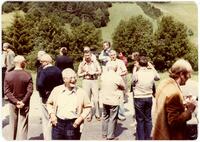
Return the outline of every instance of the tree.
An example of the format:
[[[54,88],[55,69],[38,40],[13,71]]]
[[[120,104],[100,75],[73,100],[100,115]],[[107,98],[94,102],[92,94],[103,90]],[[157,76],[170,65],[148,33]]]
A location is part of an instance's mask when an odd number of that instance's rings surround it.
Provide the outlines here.
[[[98,8],[96,12],[95,10],[95,14],[94,19],[95,19],[93,23],[94,23],[95,27],[99,28],[105,26],[106,26],[107,23],[106,18],[103,11],[99,8]]]
[[[153,34],[153,27],[151,22],[143,17],[144,16],[138,15],[140,16],[130,18],[128,21],[124,21],[122,20],[115,30],[113,34],[113,48],[118,52],[124,52],[128,54],[131,54],[132,52],[136,52],[136,51],[146,55],[150,54],[151,48],[151,41]]]
[[[74,16],[71,22],[71,26],[73,26],[73,27],[81,25],[81,21],[82,22],[80,18],[76,16]]]
[[[88,46],[95,49],[92,50],[99,50],[97,49],[101,46],[102,40],[102,36],[101,31],[100,29],[96,29],[94,25],[91,23],[83,22],[80,26],[76,27],[72,27],[72,41],[73,41],[72,45],[73,49],[71,49],[71,54],[76,61],[78,61],[82,60],[83,47],[86,46]]]
[[[31,51],[33,47],[33,43],[32,36],[28,28],[29,27],[28,23],[23,16],[22,16],[18,13],[17,12],[14,16],[14,20],[11,26],[6,29],[5,34],[4,40],[7,42],[8,42],[14,46],[14,51],[16,54],[25,55]]]
[[[177,58],[181,58],[187,55],[191,50],[192,49],[190,45],[189,44],[189,40],[187,36],[187,27],[183,24],[175,20],[174,19],[174,18],[170,16],[167,16],[163,17],[160,23],[159,23],[157,32],[155,33],[154,46],[154,57],[152,58],[154,63],[159,70],[169,69],[174,62]]]
[[[45,17],[42,19],[35,25],[34,30],[34,40],[35,48],[42,48],[46,50],[47,52],[52,54],[57,55],[60,47],[63,46],[68,46],[71,41],[71,40],[70,36],[68,32],[61,24],[57,18],[58,17],[54,15],[54,16],[49,17]]]
[[[72,26],[76,26],[78,22],[79,25],[81,21],[90,22],[94,24],[95,26],[99,27],[106,26],[109,20],[109,15],[108,8],[112,6],[112,3],[104,2],[6,2],[3,6],[3,12],[11,12],[17,9],[22,10],[26,13],[36,21],[41,18],[44,17],[48,17],[53,14],[54,15],[56,14],[59,18],[59,20],[62,24],[67,23],[71,24],[72,22]],[[96,14],[96,12],[99,8],[101,13],[97,12]],[[98,18],[100,13],[100,18]]]

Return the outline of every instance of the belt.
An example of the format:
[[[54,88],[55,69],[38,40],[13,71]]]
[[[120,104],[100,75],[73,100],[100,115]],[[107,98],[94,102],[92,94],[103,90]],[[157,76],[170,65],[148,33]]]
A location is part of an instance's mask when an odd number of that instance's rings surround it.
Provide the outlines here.
[[[57,116],[57,120],[62,123],[70,122],[74,122],[76,119],[77,118],[69,119],[62,119],[58,117]]]
[[[89,80],[97,80],[98,76],[96,75],[86,75],[85,74],[84,79]]]

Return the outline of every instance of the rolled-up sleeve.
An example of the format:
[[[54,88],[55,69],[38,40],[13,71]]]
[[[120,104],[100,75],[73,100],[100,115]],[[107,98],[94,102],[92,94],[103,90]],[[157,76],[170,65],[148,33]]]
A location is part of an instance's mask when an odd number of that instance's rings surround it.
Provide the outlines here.
[[[55,99],[56,95],[57,90],[56,92],[56,90],[58,89],[54,88],[51,93],[46,103],[47,107],[47,110],[49,114],[53,113],[57,113],[55,111],[55,106],[56,108],[55,104],[56,106],[55,101],[56,97]]]
[[[81,114],[81,116],[84,120],[90,112],[91,110],[92,105],[91,104],[90,100],[88,96],[84,91],[83,94],[83,110]]]

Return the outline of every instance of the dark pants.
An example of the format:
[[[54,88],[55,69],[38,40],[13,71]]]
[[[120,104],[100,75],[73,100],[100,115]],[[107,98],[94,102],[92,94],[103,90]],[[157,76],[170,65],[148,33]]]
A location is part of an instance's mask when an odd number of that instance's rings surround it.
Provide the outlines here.
[[[6,67],[2,67],[2,98],[4,98],[4,80],[6,71]]]
[[[152,119],[151,115],[152,105],[152,97],[148,97],[150,98],[134,98],[135,113],[136,117],[137,124],[136,131],[136,139],[139,140],[149,140],[150,138],[152,126]]]
[[[117,118],[118,114],[119,106],[115,106],[103,104],[103,114],[102,129],[102,134],[103,136],[109,138],[107,139],[111,139],[115,137],[115,131],[117,123]]]
[[[76,119],[61,120],[63,119],[58,118],[58,122],[56,126],[53,126],[52,131],[52,139],[55,140],[80,140],[80,136],[81,136],[80,132],[80,128],[78,125],[78,128],[74,128],[73,125],[73,124],[75,120]]]

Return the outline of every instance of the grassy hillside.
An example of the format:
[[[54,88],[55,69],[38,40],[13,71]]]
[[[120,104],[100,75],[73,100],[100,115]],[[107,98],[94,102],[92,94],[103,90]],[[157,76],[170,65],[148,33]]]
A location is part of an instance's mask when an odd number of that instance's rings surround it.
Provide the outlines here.
[[[190,30],[191,28],[194,33],[194,36],[191,37],[191,41],[197,45],[197,40],[198,40],[197,36],[198,22],[197,16],[198,18],[198,12],[197,5],[193,2],[172,2],[170,3],[163,3],[165,4],[159,3],[155,4],[155,2],[153,5],[161,10],[164,14],[164,15],[168,15],[172,16],[179,21],[185,24]],[[107,26],[107,27],[102,28],[103,39],[111,41],[112,39],[112,34],[119,23],[121,19],[126,20],[127,20],[132,16],[142,15],[147,18],[151,21],[154,27],[154,30],[157,26],[156,21],[145,15],[141,8],[135,3],[114,3],[112,7],[109,9],[110,15],[110,21]]]
[[[174,3],[158,4],[159,3],[153,5],[156,5],[154,6],[160,9],[164,12],[164,15],[168,15],[172,16],[179,21],[185,24],[190,30],[191,28],[194,33],[194,36],[191,37],[191,41],[197,45],[198,39],[198,9],[197,4],[194,3],[196,2],[172,2]]]
[[[103,40],[107,40],[112,41],[112,34],[117,26],[121,20],[129,20],[130,17],[135,16],[142,15],[148,19],[152,21],[152,19],[145,15],[141,8],[135,3],[114,3],[110,9],[109,8],[110,17],[110,21],[107,26],[108,27],[103,27],[102,30]]]
[[[197,5],[193,2],[171,2],[169,3],[153,3],[154,6],[160,9],[164,14],[165,15],[170,15],[172,16],[179,21],[185,24],[190,29],[194,32],[194,36],[191,37],[191,41],[197,45],[197,40],[198,40],[197,36],[198,22],[198,12]],[[113,7],[109,8],[110,17],[110,21],[106,27],[101,28],[102,30],[103,40],[107,40],[112,41],[112,34],[119,23],[121,19],[126,20],[133,16],[142,15],[148,19],[153,23],[154,29],[157,27],[156,21],[145,15],[141,8],[135,3],[131,3],[113,3]],[[2,20],[2,28],[4,29],[12,23],[14,12],[8,14],[4,14],[1,16]],[[22,14],[24,13],[20,11],[21,15]],[[69,25],[65,27],[69,28]]]

